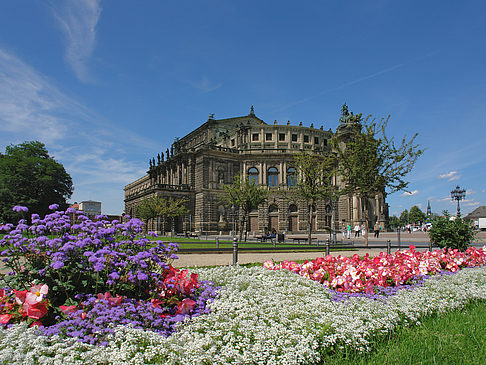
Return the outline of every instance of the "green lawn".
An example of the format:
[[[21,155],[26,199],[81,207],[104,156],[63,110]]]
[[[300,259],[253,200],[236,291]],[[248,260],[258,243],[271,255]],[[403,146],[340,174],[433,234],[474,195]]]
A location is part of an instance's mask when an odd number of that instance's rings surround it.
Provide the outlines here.
[[[392,334],[381,339],[375,343],[373,351],[365,355],[344,350],[329,356],[324,360],[323,364],[435,364],[486,364],[486,302],[474,302],[464,309],[428,318],[423,321],[422,325],[403,328]]]

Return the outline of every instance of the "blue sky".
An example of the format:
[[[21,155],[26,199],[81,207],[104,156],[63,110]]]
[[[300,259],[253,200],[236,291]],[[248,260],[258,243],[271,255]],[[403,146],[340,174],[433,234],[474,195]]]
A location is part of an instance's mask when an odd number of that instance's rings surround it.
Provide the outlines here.
[[[89,0],[45,1],[18,0],[0,2],[0,151],[8,145],[36,139],[45,143],[50,153],[63,164],[74,180],[75,191],[71,201],[102,200],[104,214],[120,214],[123,209],[123,186],[146,173],[149,158],[169,147],[175,137],[182,137],[206,121],[209,113],[221,118],[246,115],[253,104],[257,115],[265,121],[320,126],[336,130],[342,104],[346,101],[351,111],[380,118],[391,115],[388,133],[398,139],[418,133],[417,142],[427,150],[408,177],[410,194],[396,193],[388,197],[391,216],[415,205],[425,209],[429,199],[434,212],[456,211],[449,192],[457,185],[467,189],[467,195],[461,206],[464,214],[486,203],[486,3],[482,1],[221,1],[103,1]]]

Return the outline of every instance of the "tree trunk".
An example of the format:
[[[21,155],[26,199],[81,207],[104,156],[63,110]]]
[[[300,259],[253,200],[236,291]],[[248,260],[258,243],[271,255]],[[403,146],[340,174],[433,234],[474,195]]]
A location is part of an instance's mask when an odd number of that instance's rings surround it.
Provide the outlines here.
[[[308,210],[309,214],[308,225],[308,244],[311,245],[312,243],[312,229],[313,211],[313,205],[314,201],[312,200]]]
[[[365,247],[368,247],[368,241],[369,243],[368,235],[369,231],[368,222],[368,201],[367,197],[362,198],[362,199],[364,202],[364,209],[363,209],[365,221]]]
[[[239,238],[239,242],[242,242],[244,227],[245,220],[244,218],[244,214],[243,217],[240,217],[240,225]]]

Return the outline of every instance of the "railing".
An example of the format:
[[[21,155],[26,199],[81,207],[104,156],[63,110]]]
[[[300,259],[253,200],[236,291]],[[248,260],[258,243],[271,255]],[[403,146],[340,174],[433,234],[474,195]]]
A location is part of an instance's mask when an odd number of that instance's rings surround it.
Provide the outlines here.
[[[361,241],[358,245],[352,241],[332,243],[329,239],[325,240],[316,240],[316,244],[299,244],[284,242],[277,243],[275,239],[270,241],[271,245],[266,245],[263,247],[258,247],[258,243],[253,241],[238,243],[236,237],[233,242],[222,242],[218,239],[206,243],[209,245],[215,244],[213,247],[198,248],[182,248],[177,251],[180,253],[226,253],[233,252],[233,264],[236,265],[238,261],[238,252],[287,252],[298,251],[302,252],[311,251],[323,251],[324,255],[329,255],[331,249],[334,250],[385,249],[387,253],[391,254],[392,250],[399,250],[408,247],[397,242],[392,243],[390,240],[378,243],[374,242],[366,247]],[[416,242],[412,244],[418,249],[427,249],[431,251],[436,246],[429,242]],[[191,242],[179,242],[185,245],[196,244],[202,244],[199,242],[189,241]],[[221,245],[226,245],[229,247],[221,247]]]
[[[138,197],[142,195],[146,195],[152,192],[159,190],[183,191],[190,191],[194,190],[192,186],[188,184],[173,185],[169,184],[162,184],[158,183],[160,184],[154,184],[144,189],[139,190],[135,193],[130,194],[126,196],[125,200],[127,200]]]

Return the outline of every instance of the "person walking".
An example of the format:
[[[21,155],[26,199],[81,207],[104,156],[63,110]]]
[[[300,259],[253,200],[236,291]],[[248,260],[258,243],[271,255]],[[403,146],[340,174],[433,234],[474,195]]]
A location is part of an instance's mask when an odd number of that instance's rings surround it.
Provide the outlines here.
[[[354,236],[355,238],[359,238],[360,232],[360,227],[357,223],[354,227],[354,231],[355,235]]]
[[[374,237],[379,238],[380,228],[380,226],[378,222],[376,222],[374,226]]]
[[[351,226],[349,223],[346,228],[347,230],[347,239],[350,239],[351,237]]]

